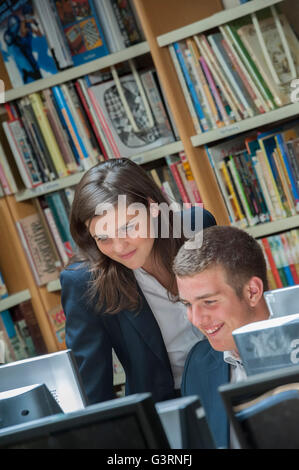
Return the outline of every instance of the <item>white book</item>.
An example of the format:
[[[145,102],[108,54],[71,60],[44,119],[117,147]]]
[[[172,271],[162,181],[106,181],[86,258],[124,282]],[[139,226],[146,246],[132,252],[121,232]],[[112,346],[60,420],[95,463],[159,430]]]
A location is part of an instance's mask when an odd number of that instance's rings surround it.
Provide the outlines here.
[[[112,53],[116,52],[120,50],[125,49],[125,45],[124,40],[118,25],[111,2],[111,0],[94,0],[94,5],[102,27],[104,32],[105,38],[109,48],[109,51]]]
[[[73,65],[73,61],[63,32],[60,27],[60,24],[57,19],[57,15],[55,7],[52,5],[51,0],[33,0],[35,7],[37,11],[45,33],[49,47],[53,55],[55,55],[59,68],[62,69]]]
[[[10,193],[16,193],[18,190],[15,180],[10,167],[9,165],[3,148],[1,142],[0,143],[0,164],[1,164],[7,180],[9,187]]]
[[[28,171],[23,161],[22,155],[11,131],[8,122],[3,122],[3,127],[12,152],[19,171],[21,177],[24,184],[26,188],[31,189],[33,188],[33,184]]]

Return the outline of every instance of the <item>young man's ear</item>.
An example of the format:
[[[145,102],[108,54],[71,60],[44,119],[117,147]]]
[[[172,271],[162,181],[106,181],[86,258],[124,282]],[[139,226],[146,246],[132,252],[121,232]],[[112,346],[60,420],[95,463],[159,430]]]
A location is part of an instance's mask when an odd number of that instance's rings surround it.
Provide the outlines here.
[[[263,282],[259,277],[255,276],[254,276],[245,284],[244,289],[244,295],[245,299],[250,307],[255,307],[263,296]]]

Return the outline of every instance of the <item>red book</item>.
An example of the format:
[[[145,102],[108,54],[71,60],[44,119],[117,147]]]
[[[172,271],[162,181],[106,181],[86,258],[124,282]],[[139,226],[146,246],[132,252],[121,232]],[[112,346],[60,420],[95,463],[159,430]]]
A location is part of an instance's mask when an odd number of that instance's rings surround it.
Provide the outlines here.
[[[101,150],[105,160],[108,160],[109,158],[107,154],[106,150],[104,146],[100,135],[96,126],[92,115],[90,111],[90,108],[87,102],[84,94],[79,80],[78,79],[75,83],[76,88],[78,92],[79,96],[89,120],[96,138]]]
[[[282,242],[286,256],[293,279],[295,283],[295,284],[299,284],[299,278],[296,269],[294,261],[291,250],[291,247],[290,247],[286,237],[284,234],[280,234],[280,238]]]
[[[277,285],[277,288],[282,288],[283,286],[283,284],[279,275],[278,269],[277,268],[273,257],[272,254],[268,239],[266,238],[262,238],[262,241],[261,239],[264,249],[264,250],[269,262],[274,278]]]
[[[178,188],[183,201],[183,203],[188,203],[190,204],[191,202],[188,195],[180,176],[177,166],[177,165],[182,164],[178,161],[170,164],[169,167],[171,171]]]

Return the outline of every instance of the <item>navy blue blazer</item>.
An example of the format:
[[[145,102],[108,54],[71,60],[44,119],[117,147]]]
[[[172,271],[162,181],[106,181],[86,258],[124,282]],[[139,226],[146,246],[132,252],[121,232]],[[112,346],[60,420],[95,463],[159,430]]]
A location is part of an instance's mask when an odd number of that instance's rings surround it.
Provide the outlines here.
[[[230,382],[230,368],[223,358],[223,352],[215,351],[210,345],[209,340],[203,340],[196,344],[189,353],[186,360],[182,380],[181,391],[183,396],[194,395],[198,395],[205,412],[208,423],[217,447],[229,448],[229,423],[223,402],[218,390],[219,386]]]
[[[167,351],[157,322],[145,298],[141,292],[143,304],[140,313],[124,310],[115,315],[103,314],[95,310],[94,305],[87,300],[86,293],[90,277],[89,271],[84,267],[72,266],[63,271],[60,277],[62,289],[62,303],[66,318],[66,345],[73,351],[88,399],[90,404],[108,400],[114,398],[112,361],[111,352],[113,347],[124,369],[126,376],[126,394],[150,392],[156,402],[173,398],[175,394],[173,377]],[[203,217],[203,228],[216,224],[214,217],[208,211],[204,210]]]

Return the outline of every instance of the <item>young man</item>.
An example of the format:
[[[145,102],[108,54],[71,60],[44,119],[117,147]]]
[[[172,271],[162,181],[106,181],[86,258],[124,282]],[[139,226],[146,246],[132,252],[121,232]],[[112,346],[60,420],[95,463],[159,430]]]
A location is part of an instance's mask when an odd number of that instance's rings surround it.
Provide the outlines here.
[[[197,235],[200,242],[197,247],[196,239],[185,243],[179,251],[175,259],[173,268],[177,278],[180,299],[187,307],[187,314],[191,323],[201,330],[207,339],[196,344],[187,356],[182,384],[182,395],[199,395],[205,410],[217,447],[229,447],[229,428],[226,413],[218,389],[221,384],[244,379],[246,375],[240,360],[236,346],[232,335],[232,331],[246,324],[267,319],[269,314],[263,295],[264,291],[268,289],[265,260],[259,244],[248,233],[233,227],[214,226],[206,229],[202,238]]]

